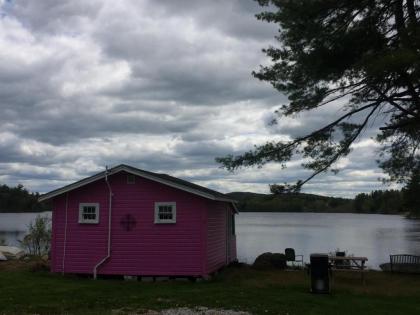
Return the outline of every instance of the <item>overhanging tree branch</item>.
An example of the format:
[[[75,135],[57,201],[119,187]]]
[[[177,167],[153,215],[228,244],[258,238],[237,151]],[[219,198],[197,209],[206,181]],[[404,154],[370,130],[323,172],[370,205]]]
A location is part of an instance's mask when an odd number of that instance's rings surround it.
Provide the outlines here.
[[[362,124],[360,126],[355,134],[342,148],[339,152],[335,154],[327,164],[323,167],[315,172],[310,176],[306,179],[298,183],[296,189],[298,190],[306,183],[312,179],[316,176],[324,172],[330,168],[345,152],[347,152],[351,145],[359,136],[368,123],[371,117],[381,104],[378,104],[374,106],[374,107],[366,117]]]
[[[407,109],[401,106],[397,103],[390,97],[384,93],[378,88],[377,87],[373,87],[374,90],[386,101],[390,104],[406,114],[415,117],[420,118],[420,114]]]
[[[250,151],[242,156],[237,157],[233,158],[232,156],[225,158],[216,158],[216,161],[223,164],[228,170],[232,171],[236,169],[241,166],[248,161],[250,162],[257,157],[261,159],[268,156],[281,153],[281,151],[285,152],[291,149],[295,146],[326,131],[330,130],[344,120],[358,113],[370,108],[375,107],[375,110],[380,104],[380,102],[373,102],[352,111],[342,116],[336,120],[329,124],[305,136],[297,138],[289,143],[282,146],[282,147],[270,150],[263,150],[258,153],[258,148],[254,151]],[[260,151],[261,150],[264,146],[260,147]]]
[[[216,160],[226,168],[232,171],[242,166],[261,166],[269,162],[277,162],[283,165],[295,155],[309,157],[309,162],[303,166],[314,171],[310,178],[299,182],[299,186],[332,166],[337,159],[349,152],[351,144],[364,130],[369,122],[382,116],[383,124],[376,138],[383,145],[380,165],[390,176],[392,180],[405,180],[420,163],[418,147],[412,144],[420,142],[420,46],[420,41],[418,25],[418,0],[308,1],[272,0],[256,0],[268,10],[256,16],[261,20],[278,24],[279,35],[273,37],[280,42],[279,47],[272,46],[264,51],[273,64],[261,67],[254,75],[258,79],[271,83],[273,87],[289,97],[289,103],[282,106],[277,112],[285,116],[315,109],[346,97],[348,102],[341,108],[349,110],[342,116],[321,128],[305,135],[285,142],[269,142],[239,156],[230,155]],[[351,123],[350,117],[355,114],[362,121],[361,125]]]

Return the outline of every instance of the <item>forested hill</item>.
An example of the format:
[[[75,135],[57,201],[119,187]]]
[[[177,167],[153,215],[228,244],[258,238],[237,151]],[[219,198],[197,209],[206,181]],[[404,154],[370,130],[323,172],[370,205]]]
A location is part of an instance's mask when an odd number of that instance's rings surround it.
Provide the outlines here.
[[[31,193],[27,190],[21,185],[19,185],[16,187],[9,187],[6,185],[0,185],[0,213],[9,212],[38,212],[47,211],[51,210],[51,205],[44,203],[39,203],[38,201],[39,193]]]
[[[238,201],[238,205],[239,211],[246,212],[300,212],[363,213],[382,213],[386,214],[401,213],[405,212],[403,206],[402,195],[401,191],[391,190],[385,191],[374,191],[368,194],[358,194],[355,199],[349,199],[323,196],[311,194],[297,193],[299,194],[281,194],[277,195],[269,194],[261,194],[246,192],[234,192],[226,194]]]

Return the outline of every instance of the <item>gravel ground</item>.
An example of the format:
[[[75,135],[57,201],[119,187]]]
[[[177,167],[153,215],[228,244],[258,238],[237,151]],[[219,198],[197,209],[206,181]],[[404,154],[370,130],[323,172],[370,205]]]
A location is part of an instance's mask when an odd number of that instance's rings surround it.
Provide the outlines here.
[[[194,309],[182,307],[184,308],[177,308],[167,309],[160,311],[149,310],[144,312],[137,313],[129,313],[129,315],[252,315],[247,312],[229,310],[219,309],[211,309],[204,307],[192,308]]]

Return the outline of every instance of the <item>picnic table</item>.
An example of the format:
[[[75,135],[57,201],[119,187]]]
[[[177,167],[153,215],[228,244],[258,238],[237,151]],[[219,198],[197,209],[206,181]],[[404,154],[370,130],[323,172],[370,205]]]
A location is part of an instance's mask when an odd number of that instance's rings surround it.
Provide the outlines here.
[[[329,260],[332,268],[332,270],[343,270],[360,272],[361,274],[361,279],[363,283],[365,283],[364,274],[366,270],[365,262],[369,261],[367,257],[344,256],[329,256]]]

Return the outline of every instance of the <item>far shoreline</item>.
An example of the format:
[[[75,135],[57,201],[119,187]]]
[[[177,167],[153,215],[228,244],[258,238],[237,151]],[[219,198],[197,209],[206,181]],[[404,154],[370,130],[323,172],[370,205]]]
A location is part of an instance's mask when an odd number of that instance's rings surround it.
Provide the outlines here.
[[[412,219],[416,219],[416,217],[410,217],[409,212],[403,213],[391,213],[371,212],[362,212],[364,213],[356,212],[342,212],[336,211],[338,212],[318,211],[247,211],[243,211],[239,210],[238,212],[239,214],[244,213],[289,213],[287,214],[294,213],[300,213],[304,214],[305,213],[326,214],[350,214],[371,215],[375,214],[380,215],[394,215],[403,216]]]

